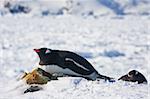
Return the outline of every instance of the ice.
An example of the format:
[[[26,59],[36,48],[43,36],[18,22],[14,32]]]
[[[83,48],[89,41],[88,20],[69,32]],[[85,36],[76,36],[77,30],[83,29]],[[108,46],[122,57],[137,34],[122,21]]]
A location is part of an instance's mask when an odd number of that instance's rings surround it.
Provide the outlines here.
[[[112,58],[115,57],[125,56],[125,54],[117,51],[118,50],[112,50],[108,51],[105,51],[100,55]]]

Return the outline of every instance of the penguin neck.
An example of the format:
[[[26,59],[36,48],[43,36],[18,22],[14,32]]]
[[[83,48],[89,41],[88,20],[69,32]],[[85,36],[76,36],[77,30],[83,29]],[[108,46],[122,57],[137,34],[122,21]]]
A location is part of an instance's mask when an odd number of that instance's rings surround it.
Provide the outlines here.
[[[54,58],[50,58],[42,59],[41,57],[39,64],[40,65],[61,65],[62,63],[61,59],[59,58],[61,57],[56,57]],[[49,61],[49,59],[50,59],[50,60]]]
[[[48,61],[40,60],[39,65],[56,65],[57,63],[55,60],[50,62]]]

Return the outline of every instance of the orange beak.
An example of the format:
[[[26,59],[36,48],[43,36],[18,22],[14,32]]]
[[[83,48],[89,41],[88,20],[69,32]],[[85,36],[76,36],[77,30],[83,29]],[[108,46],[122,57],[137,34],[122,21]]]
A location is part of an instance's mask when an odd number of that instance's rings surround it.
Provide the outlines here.
[[[32,49],[36,52],[40,52],[40,50],[38,49]]]

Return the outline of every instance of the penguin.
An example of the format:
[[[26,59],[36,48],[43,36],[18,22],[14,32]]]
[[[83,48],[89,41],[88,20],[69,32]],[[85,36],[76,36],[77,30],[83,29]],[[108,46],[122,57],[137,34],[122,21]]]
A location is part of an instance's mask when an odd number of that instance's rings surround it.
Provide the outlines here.
[[[88,80],[93,80],[93,81],[97,79],[104,79],[110,81],[113,79],[113,78],[102,75],[97,72],[94,68],[86,59],[79,55],[75,53],[70,51],[58,50],[54,50],[47,48],[41,48],[39,49],[34,49],[34,50],[38,55],[40,59],[39,65],[39,69],[40,68],[51,74],[59,77],[66,76],[78,77],[82,77]]]
[[[147,84],[147,81],[143,74],[136,70],[131,70],[129,73],[119,78],[118,80],[128,81],[131,82],[137,82],[139,84],[143,83]]]

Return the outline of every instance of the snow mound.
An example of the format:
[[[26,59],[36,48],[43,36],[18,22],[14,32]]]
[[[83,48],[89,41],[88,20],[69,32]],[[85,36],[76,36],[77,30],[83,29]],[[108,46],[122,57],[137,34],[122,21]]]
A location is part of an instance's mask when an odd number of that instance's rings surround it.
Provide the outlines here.
[[[27,14],[31,16],[46,16],[50,15],[52,16],[68,14],[70,15],[85,16],[83,17],[91,16],[95,17],[111,15],[149,15],[150,13],[149,8],[150,10],[150,5],[149,7],[150,1],[148,0],[107,0],[54,0],[56,1],[52,0],[48,1],[49,0],[12,0],[1,0],[0,3],[0,15],[13,14]],[[9,5],[11,6],[6,6],[9,1]]]

